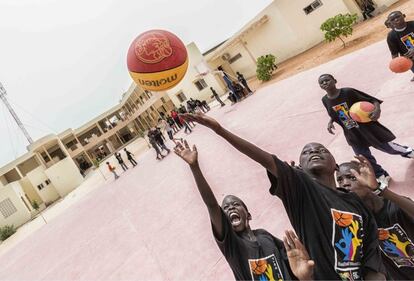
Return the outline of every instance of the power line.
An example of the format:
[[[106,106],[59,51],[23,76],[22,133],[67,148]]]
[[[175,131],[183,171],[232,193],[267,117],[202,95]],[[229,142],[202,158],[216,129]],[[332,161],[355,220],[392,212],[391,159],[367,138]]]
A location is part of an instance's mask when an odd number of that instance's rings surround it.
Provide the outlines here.
[[[36,116],[29,111],[24,108],[20,105],[18,104],[9,97],[9,100],[11,104],[19,108],[26,113],[31,117],[43,125],[50,130],[55,133],[57,133],[57,131],[49,126],[49,125],[44,122],[36,117]]]

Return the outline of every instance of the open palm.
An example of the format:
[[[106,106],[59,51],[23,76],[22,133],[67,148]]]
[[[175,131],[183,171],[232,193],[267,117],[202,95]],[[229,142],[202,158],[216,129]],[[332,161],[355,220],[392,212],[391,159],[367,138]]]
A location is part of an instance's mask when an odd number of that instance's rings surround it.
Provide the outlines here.
[[[373,190],[377,188],[378,184],[373,167],[372,166],[368,160],[363,156],[362,155],[359,155],[354,157],[358,160],[358,164],[360,167],[359,172],[352,169],[351,172],[356,178],[358,182],[361,186],[365,186]]]
[[[217,131],[221,126],[216,120],[204,114],[200,113],[193,114],[189,113],[185,113],[187,114],[180,114],[181,117],[188,121],[191,121],[196,122],[209,128],[215,131]]]
[[[283,240],[286,251],[291,269],[295,276],[300,280],[313,280],[314,262],[315,261],[311,260],[307,251],[303,244],[302,244],[293,231],[285,231],[285,236]]]
[[[197,163],[198,161],[198,154],[196,146],[194,144],[192,150],[189,146],[186,140],[182,141],[184,142],[178,142],[177,146],[174,148],[174,152],[181,158],[190,165],[193,165]]]

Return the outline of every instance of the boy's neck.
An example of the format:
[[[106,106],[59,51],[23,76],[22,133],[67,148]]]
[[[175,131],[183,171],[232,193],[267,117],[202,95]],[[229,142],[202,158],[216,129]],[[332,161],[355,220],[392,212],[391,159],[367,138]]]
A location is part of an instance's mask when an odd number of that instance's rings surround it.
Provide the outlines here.
[[[339,89],[335,87],[335,88],[328,90],[327,91],[327,96],[330,98],[334,98],[338,97],[340,93],[340,89]]]
[[[244,231],[240,233],[240,235],[241,237],[250,241],[257,241],[255,234],[253,232],[250,227],[247,227]]]
[[[319,183],[327,187],[333,189],[337,189],[335,180],[334,175],[321,174],[319,175],[312,175],[312,178]]]

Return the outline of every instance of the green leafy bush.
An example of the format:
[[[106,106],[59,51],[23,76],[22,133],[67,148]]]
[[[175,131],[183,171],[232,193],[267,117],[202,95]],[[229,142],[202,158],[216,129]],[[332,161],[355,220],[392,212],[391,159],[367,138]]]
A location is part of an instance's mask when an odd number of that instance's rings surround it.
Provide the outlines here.
[[[353,34],[353,30],[352,26],[356,23],[358,16],[355,14],[351,15],[351,14],[340,14],[328,19],[321,25],[320,29],[325,32],[324,36],[327,41],[331,42],[339,38],[342,42],[344,47],[346,46],[342,36],[347,37]]]
[[[37,211],[39,209],[39,205],[36,200],[33,200],[32,205],[33,208]]]
[[[262,81],[268,81],[270,80],[272,76],[272,72],[277,68],[275,64],[276,58],[273,54],[269,54],[268,55],[262,56],[257,59],[257,65],[256,74],[258,79]]]
[[[0,227],[0,240],[3,241],[5,240],[16,232],[16,230],[14,226],[12,225],[5,225],[7,226]]]

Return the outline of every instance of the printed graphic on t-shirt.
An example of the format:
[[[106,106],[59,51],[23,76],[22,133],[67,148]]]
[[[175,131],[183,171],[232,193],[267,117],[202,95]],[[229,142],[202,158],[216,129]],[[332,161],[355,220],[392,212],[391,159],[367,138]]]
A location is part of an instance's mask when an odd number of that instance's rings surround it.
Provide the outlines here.
[[[259,259],[248,259],[252,280],[269,281],[275,281],[283,280],[283,276],[281,273],[279,265],[274,254],[267,257]]]
[[[361,216],[353,213],[332,209],[331,208],[331,213],[333,220],[333,230],[332,243],[335,251],[335,268],[343,280],[360,280],[361,278],[360,271],[362,252],[363,221]]]
[[[405,46],[406,46],[407,50],[413,49],[414,47],[414,33],[412,32],[408,34],[402,37],[401,36],[401,40]]]
[[[343,102],[343,103],[333,106],[333,110],[337,113],[340,120],[344,125],[347,129],[351,129],[357,127],[359,127],[358,126],[357,122],[353,120],[350,116],[349,112],[349,108],[346,102]]]
[[[387,228],[382,228],[378,229],[378,235],[380,247],[382,251],[388,258],[392,260],[397,267],[414,267],[414,245],[408,237],[405,232],[399,224],[395,224],[391,227]]]

